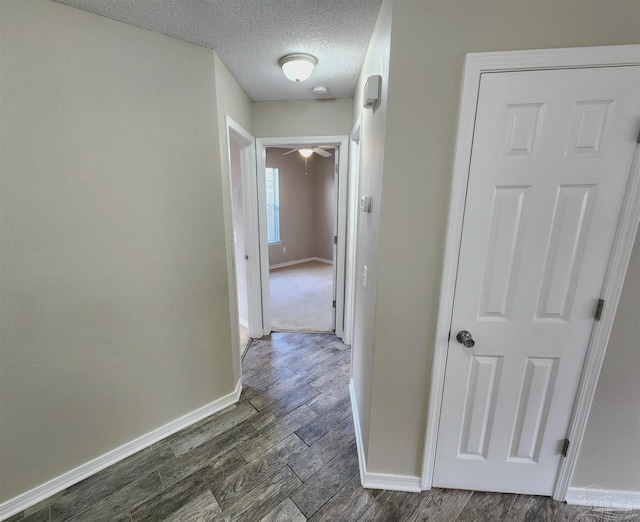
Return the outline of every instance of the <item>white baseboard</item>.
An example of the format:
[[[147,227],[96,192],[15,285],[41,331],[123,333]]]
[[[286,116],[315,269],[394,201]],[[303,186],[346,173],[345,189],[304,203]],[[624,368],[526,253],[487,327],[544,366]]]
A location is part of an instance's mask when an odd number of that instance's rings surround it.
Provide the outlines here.
[[[392,474],[378,473],[365,473],[365,481],[362,485],[366,488],[373,489],[379,489],[418,493],[422,491],[420,484],[420,477],[416,476],[409,476]]]
[[[31,490],[0,504],[0,520],[3,520],[30,507],[110,466],[143,449],[237,402],[242,390],[242,384],[240,378],[233,392],[220,398],[146,434],[57,477]]]
[[[375,489],[381,489],[410,492],[421,492],[420,477],[403,475],[368,472],[366,468],[366,459],[364,449],[358,409],[353,380],[350,380],[349,386],[353,418],[355,431],[361,483],[364,488]]]
[[[356,441],[358,459],[359,463],[360,477],[361,484],[365,483],[366,459],[364,453],[364,449],[361,428],[357,403],[354,386],[353,379],[350,379],[349,386],[352,414],[353,418]]]
[[[270,270],[280,268],[291,266],[308,262],[316,261],[332,265],[334,261],[317,257],[308,257],[310,258],[305,258],[291,261],[272,265],[268,266]]]
[[[640,492],[632,491],[606,490],[598,485],[593,485],[586,487],[570,487],[567,492],[565,500],[568,504],[572,505],[591,506],[598,509],[599,514],[603,510],[620,512],[640,509]]]

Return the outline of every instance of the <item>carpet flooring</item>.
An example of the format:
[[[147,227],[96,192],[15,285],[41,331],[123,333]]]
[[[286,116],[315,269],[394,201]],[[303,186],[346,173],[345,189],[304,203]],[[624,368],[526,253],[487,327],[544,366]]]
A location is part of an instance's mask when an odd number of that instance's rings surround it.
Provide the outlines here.
[[[269,337],[252,341],[243,362],[243,390],[239,402],[151,446],[26,510],[9,518],[7,522],[140,522],[278,522],[358,522],[574,521],[639,520],[639,511],[604,511],[587,507],[569,506],[546,497],[439,489],[416,493],[365,489],[361,487],[348,388],[351,350],[333,335],[294,333],[274,333]]]
[[[277,331],[331,332],[333,328],[332,316],[333,284],[333,266],[328,264],[314,261],[304,263],[276,269],[270,270],[271,318],[271,324],[272,330]]]

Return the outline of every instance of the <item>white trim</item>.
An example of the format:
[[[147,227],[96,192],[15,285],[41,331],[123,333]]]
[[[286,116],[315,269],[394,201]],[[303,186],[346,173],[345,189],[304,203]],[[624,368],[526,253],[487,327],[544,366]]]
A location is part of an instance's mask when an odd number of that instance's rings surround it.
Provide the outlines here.
[[[247,131],[230,117],[226,115],[226,156],[223,160],[226,166],[226,179],[223,175],[223,203],[225,214],[225,227],[227,251],[228,275],[229,280],[232,330],[236,329],[234,309],[237,310],[237,288],[233,231],[232,177],[230,155],[230,145],[232,140],[239,144],[241,149],[242,179],[242,191],[245,202],[256,201],[256,157],[255,138]],[[247,300],[248,308],[247,327],[251,337],[262,337],[262,320],[261,293],[259,262],[259,252],[257,244],[257,212],[256,205],[245,204],[243,209],[245,225],[245,254],[249,256],[246,266]],[[239,340],[232,342],[239,345]]]
[[[421,486],[423,490],[431,489],[432,484],[448,345],[463,217],[477,103],[481,74],[488,72],[564,68],[621,66],[640,64],[640,44],[615,46],[467,54],[465,62],[450,201],[438,317],[435,340],[425,438]],[[636,174],[631,174],[602,296],[607,302],[602,320],[595,325],[586,358],[582,381],[579,388],[569,431],[570,445],[567,458],[563,459],[554,490],[553,499],[564,500],[575,467],[606,348],[640,216],[640,184],[637,173],[639,160],[636,155],[635,168]]]
[[[334,332],[337,337],[342,339],[344,331],[345,288],[347,284],[346,275],[347,218],[348,199],[347,201],[348,179],[349,136],[340,136],[338,166],[336,193],[337,199],[336,203],[337,217],[336,226],[334,233],[337,237],[337,243],[334,250],[335,254],[334,277],[335,282],[334,289],[334,298],[336,302],[336,306],[334,310],[335,316]]]
[[[364,485],[366,472],[366,459],[364,449],[364,445],[362,436],[360,420],[358,408],[353,379],[350,379],[349,386],[352,413],[356,442],[361,484]]]
[[[640,492],[631,491],[605,490],[599,486],[593,485],[586,487],[571,487],[567,490],[566,499],[567,504],[571,505],[590,506],[599,508],[598,512],[601,516],[604,510],[609,510],[619,515],[621,512],[640,509]]]
[[[345,297],[343,342],[347,345],[351,345],[353,336],[353,324],[355,300],[355,275],[356,271],[355,260],[355,249],[357,233],[357,225],[359,214],[358,202],[360,159],[360,150],[362,122],[362,113],[360,113],[349,136],[352,142],[349,155],[349,174],[347,194],[349,199],[347,203],[348,223],[345,266]]]
[[[565,499],[576,466],[583,440],[600,373],[604,360],[617,309],[640,220],[640,146],[637,145],[623,204],[602,290],[601,298],[606,301],[600,321],[596,321],[593,328],[578,390],[567,437],[570,442],[566,458],[562,461],[554,490],[553,498],[557,500]]]
[[[343,135],[334,136],[317,136],[266,138],[256,138],[256,145],[257,173],[264,172],[266,165],[266,147],[291,147],[303,145],[325,145],[339,147],[339,168],[338,185],[336,193],[338,220],[338,234],[337,253],[335,261],[335,268],[337,279],[334,289],[336,296],[336,311],[335,334],[339,337],[343,336],[344,313],[344,298],[345,276],[346,216],[347,167],[346,160],[348,156],[348,137]],[[268,336],[271,332],[271,323],[269,281],[268,243],[266,225],[266,190],[264,176],[257,175],[257,189],[259,242],[262,303],[262,334]]]
[[[243,318],[244,317],[239,317],[238,320],[239,325],[243,327],[248,329],[248,323],[247,319]]]
[[[366,467],[366,460],[364,450],[357,403],[353,381],[351,378],[349,387],[357,450],[359,465],[361,485],[365,488],[412,492],[421,492],[420,477],[414,476],[391,474],[367,472]]]
[[[0,520],[3,520],[32,506],[73,485],[157,442],[219,411],[232,405],[238,401],[242,390],[242,381],[238,379],[234,391],[177,419],[75,468],[31,490],[0,504]]]
[[[365,480],[362,486],[369,489],[378,489],[399,491],[420,493],[421,491],[420,483],[421,479],[419,476],[407,476],[392,474],[377,473],[365,472]]]
[[[309,257],[307,258],[299,259],[273,265],[269,265],[269,270],[280,268],[297,265],[303,263],[315,261],[331,265],[334,265],[332,260],[316,257]]]

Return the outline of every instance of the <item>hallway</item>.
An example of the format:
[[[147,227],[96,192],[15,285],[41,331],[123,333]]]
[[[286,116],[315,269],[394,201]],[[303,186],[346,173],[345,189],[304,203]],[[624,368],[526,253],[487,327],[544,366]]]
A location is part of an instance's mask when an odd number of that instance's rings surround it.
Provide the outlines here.
[[[83,521],[236,521],[240,522],[275,521],[408,521],[436,520],[441,521],[600,520],[611,519],[612,512],[604,514],[584,507],[568,506],[544,497],[436,489],[421,493],[411,493],[365,489],[361,487],[348,388],[350,350],[332,335],[293,333],[274,333],[271,337],[252,342],[243,362],[244,388],[238,403],[120,462],[50,498],[24,513],[10,518],[10,522]],[[638,520],[638,512],[617,513],[626,520]]]

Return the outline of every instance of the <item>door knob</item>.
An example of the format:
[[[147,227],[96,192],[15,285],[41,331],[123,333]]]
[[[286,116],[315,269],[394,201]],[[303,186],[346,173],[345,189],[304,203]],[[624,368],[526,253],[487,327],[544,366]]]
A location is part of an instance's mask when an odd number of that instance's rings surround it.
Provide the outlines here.
[[[465,330],[463,330],[458,332],[456,336],[457,341],[462,344],[467,348],[471,348],[474,347],[475,343],[470,332]]]

